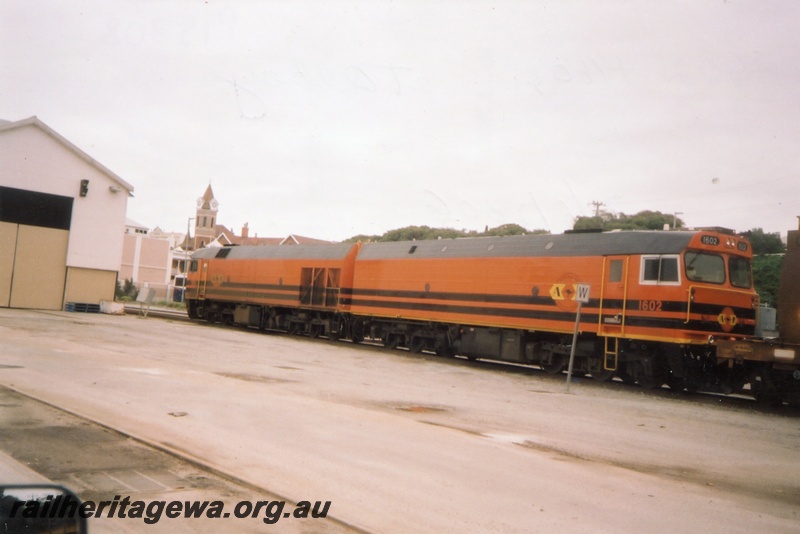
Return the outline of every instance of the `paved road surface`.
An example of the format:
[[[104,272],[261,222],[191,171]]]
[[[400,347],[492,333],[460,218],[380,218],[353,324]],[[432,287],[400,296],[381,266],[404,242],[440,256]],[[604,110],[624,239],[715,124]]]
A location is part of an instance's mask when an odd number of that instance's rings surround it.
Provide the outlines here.
[[[664,532],[699,530],[707,532],[795,532],[800,511],[800,426],[797,414],[760,412],[741,401],[711,401],[580,382],[565,395],[562,379],[534,372],[506,372],[490,366],[321,341],[158,319],[0,309],[0,383],[192,458],[288,500],[332,501],[330,514],[344,523],[371,532]]]

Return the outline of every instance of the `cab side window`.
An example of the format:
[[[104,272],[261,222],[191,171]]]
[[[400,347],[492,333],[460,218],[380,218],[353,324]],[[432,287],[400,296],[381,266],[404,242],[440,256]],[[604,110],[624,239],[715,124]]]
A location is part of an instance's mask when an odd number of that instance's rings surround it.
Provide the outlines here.
[[[678,261],[678,256],[670,255],[668,256],[643,256],[640,280],[642,284],[680,284]]]
[[[622,281],[623,267],[623,261],[620,259],[614,259],[610,261],[609,272],[609,277],[608,281],[612,283],[617,283]]]
[[[744,258],[732,257],[729,260],[729,267],[731,284],[736,287],[748,289],[752,286],[752,277],[750,261]]]

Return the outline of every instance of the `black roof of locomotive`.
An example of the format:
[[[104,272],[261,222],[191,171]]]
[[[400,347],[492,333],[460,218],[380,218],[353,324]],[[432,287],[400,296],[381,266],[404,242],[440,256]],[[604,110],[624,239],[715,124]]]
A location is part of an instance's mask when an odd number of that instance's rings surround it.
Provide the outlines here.
[[[414,258],[477,257],[539,257],[594,256],[638,254],[677,254],[685,249],[696,232],[680,231],[609,231],[611,232],[532,235],[497,237],[485,237],[396,242],[376,242],[363,244],[358,256],[359,260]]]
[[[363,243],[358,256],[359,260],[440,258],[455,257],[465,258],[496,257],[539,257],[592,256],[640,254],[677,254],[684,250],[697,231],[609,231],[611,232],[531,235],[517,236],[461,238],[433,240]],[[206,248],[194,251],[192,259],[207,259],[219,257],[230,259],[305,259],[329,260],[344,259],[354,245],[350,243],[334,244],[234,246],[218,248]]]

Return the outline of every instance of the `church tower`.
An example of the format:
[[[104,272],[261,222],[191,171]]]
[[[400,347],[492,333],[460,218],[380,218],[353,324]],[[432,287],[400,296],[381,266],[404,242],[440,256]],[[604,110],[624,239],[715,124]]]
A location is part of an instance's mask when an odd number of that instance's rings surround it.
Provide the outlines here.
[[[216,232],[216,228],[218,204],[210,184],[209,184],[203,196],[198,198],[195,220],[195,226],[194,249],[202,248],[217,237]]]

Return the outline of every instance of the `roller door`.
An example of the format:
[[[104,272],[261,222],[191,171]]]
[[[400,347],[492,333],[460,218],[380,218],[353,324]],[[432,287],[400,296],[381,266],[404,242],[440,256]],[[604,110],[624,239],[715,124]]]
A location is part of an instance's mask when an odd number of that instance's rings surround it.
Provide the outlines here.
[[[0,187],[0,247],[3,252],[0,256],[0,306],[13,308],[62,309],[66,275],[66,260],[73,198],[5,187]]]

